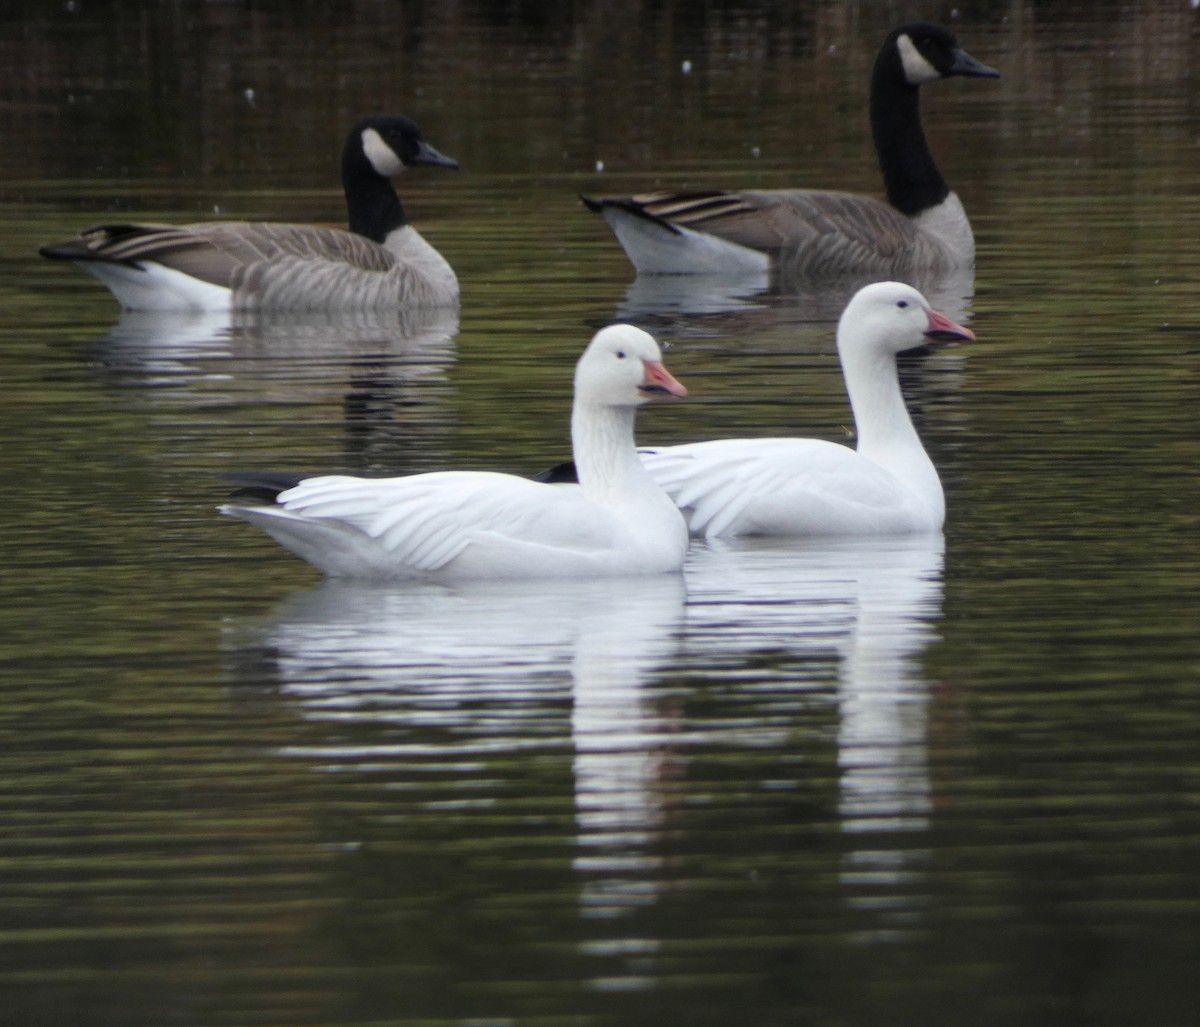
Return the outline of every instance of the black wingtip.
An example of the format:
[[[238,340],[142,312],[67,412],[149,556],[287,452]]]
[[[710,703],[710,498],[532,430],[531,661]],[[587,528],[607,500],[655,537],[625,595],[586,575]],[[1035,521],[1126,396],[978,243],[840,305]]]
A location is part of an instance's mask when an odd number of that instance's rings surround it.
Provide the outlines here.
[[[67,240],[66,241],[44,244],[38,248],[39,255],[49,260],[74,260],[87,259],[92,255],[79,240]]]
[[[71,239],[45,244],[39,247],[38,252],[42,257],[53,260],[82,261],[91,261],[117,264],[140,269],[141,265],[134,259],[114,258],[107,248],[138,236],[148,230],[146,225],[123,223],[115,223],[90,226],[82,230],[79,235]]]
[[[533,480],[548,484],[571,483],[578,483],[577,470],[574,461],[565,461],[539,472],[533,476]]]
[[[673,234],[682,234],[682,230],[667,219],[647,210],[641,201],[632,197],[608,197],[594,198],[579,194],[581,200],[588,209],[608,219],[605,212],[611,210],[619,210],[629,215],[652,223],[658,227]]]
[[[230,493],[231,498],[267,504],[274,504],[279,494],[299,484],[307,475],[290,472],[256,471],[231,471],[222,473],[221,478],[234,489]]]

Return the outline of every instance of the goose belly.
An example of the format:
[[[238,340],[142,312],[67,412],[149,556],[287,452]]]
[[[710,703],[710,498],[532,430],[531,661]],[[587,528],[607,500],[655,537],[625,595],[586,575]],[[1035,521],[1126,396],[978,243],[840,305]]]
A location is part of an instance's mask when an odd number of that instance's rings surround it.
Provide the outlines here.
[[[124,310],[157,311],[227,311],[234,305],[231,289],[202,281],[151,261],[143,261],[140,267],[97,261],[77,261],[78,266],[100,280],[111,291]]]
[[[941,531],[941,519],[914,498],[896,495],[890,503],[870,505],[845,497],[806,493],[799,490],[793,494],[784,493],[754,498],[719,534],[724,537],[754,536],[763,537],[819,537],[838,538],[903,536]]]

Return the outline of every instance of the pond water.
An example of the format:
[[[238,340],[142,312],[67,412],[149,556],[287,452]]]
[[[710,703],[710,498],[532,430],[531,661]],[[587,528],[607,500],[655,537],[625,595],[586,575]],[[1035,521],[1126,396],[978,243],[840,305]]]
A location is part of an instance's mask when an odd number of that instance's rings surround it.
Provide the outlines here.
[[[28,3],[0,14],[0,207],[0,463],[14,509],[0,542],[0,1021],[15,1024],[1102,1024],[1165,1027],[1195,1023],[1200,922],[1200,17],[1188,2],[911,5],[603,2],[489,5]],[[596,325],[626,316],[658,333],[690,400],[641,417],[643,441],[786,433],[846,439],[848,415],[831,337],[843,293],[760,294],[751,283],[638,281],[607,229],[575,196],[662,184],[879,188],[865,124],[865,77],[892,22],[920,13],[953,24],[967,50],[1003,75],[928,86],[922,101],[933,150],[969,210],[980,248],[976,276],[929,289],[979,340],[904,362],[904,390],[948,491],[944,541],[695,544],[678,579],[392,589],[326,582],[261,534],[215,514],[229,468],[382,473],[469,466],[531,473],[565,457],[571,366]],[[39,260],[35,247],[102,220],[191,220],[211,215],[336,223],[343,218],[335,155],[354,116],[380,107],[411,114],[463,170],[419,169],[400,183],[410,217],[460,272],[462,310],[418,319],[125,316],[89,276]]]

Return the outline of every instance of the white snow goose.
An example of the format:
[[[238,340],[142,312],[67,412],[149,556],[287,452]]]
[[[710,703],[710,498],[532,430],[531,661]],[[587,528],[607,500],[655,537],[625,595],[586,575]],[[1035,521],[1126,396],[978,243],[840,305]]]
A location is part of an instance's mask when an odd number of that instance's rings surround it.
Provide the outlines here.
[[[845,309],[837,327],[837,346],[856,426],[857,449],[821,439],[797,438],[728,439],[640,450],[645,467],[683,511],[692,534],[703,536],[881,536],[939,532],[944,524],[945,504],[941,481],[914,428],[900,388],[895,355],[923,344],[972,340],[975,334],[931,308],[920,292],[902,283],[880,282],[859,289]]]
[[[897,27],[884,41],[871,75],[869,99],[871,129],[888,201],[844,192],[801,189],[745,191],[700,190],[582,199],[587,206],[605,218],[639,273],[676,274],[774,272],[780,279],[867,274],[876,278],[909,276],[915,271],[943,272],[973,266],[975,249],[972,231],[961,201],[948,187],[934,161],[921,124],[918,88],[924,83],[955,76],[996,77],[1000,74],[964,52],[951,31],[930,23],[912,22]]]
[[[330,576],[374,579],[459,579],[639,575],[679,571],[687,548],[688,532],[680,512],[640,463],[634,444],[635,410],[648,401],[686,395],[686,391],[664,367],[659,347],[650,334],[629,325],[613,325],[597,333],[577,363],[571,428],[572,446],[582,488],[567,489],[501,473],[465,471],[437,472],[382,479],[336,476],[310,477],[283,491],[268,505],[224,505],[220,512],[248,521]]]
[[[404,116],[379,114],[363,118],[351,129],[342,151],[342,179],[348,211],[348,230],[282,223],[215,221],[181,225],[109,224],[86,229],[77,238],[42,246],[39,251],[46,258],[73,261],[100,280],[126,310],[188,311],[242,309],[297,310],[385,310],[457,306],[459,296],[458,279],[447,261],[410,225],[390,179],[419,163],[457,169],[458,164],[429,146],[417,125]]]

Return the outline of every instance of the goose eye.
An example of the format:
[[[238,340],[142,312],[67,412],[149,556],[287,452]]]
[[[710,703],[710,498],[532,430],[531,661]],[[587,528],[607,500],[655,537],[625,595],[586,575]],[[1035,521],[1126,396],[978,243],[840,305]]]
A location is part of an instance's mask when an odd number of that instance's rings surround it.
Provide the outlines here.
[[[626,358],[626,353],[623,351],[617,351],[616,355],[618,359],[622,359],[622,360]]]
[[[904,300],[897,301],[898,308],[902,309],[906,309],[909,305],[908,301]]]

